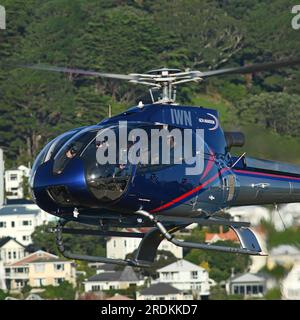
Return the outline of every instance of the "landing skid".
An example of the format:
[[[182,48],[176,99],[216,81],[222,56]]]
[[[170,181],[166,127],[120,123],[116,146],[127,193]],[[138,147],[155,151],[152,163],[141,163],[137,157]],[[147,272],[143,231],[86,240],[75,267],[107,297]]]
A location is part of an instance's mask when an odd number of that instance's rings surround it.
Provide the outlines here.
[[[50,230],[56,234],[56,242],[58,249],[63,256],[70,259],[122,265],[128,265],[138,267],[145,267],[149,266],[154,262],[158,247],[163,239],[166,239],[175,245],[186,248],[192,248],[217,251],[231,253],[238,253],[252,255],[265,255],[262,251],[255,234],[248,228],[249,223],[241,222],[233,222],[226,220],[214,218],[192,218],[162,217],[165,222],[174,223],[166,228],[158,218],[143,210],[140,210],[135,213],[148,219],[156,226],[146,233],[137,233],[113,231],[108,231],[80,229],[72,229],[64,227],[69,221],[60,219],[55,229]],[[97,256],[84,255],[73,253],[67,250],[64,245],[63,238],[63,233],[72,234],[79,234],[106,237],[133,237],[142,239],[135,255],[134,259],[116,259]],[[204,225],[209,225],[213,224],[222,225],[228,225],[236,234],[240,242],[240,248],[214,245],[185,241],[176,239],[173,235],[176,231],[183,229],[190,224],[195,222]]]
[[[174,238],[174,236],[168,232],[161,222],[157,219],[151,214],[143,210],[140,210],[135,213],[146,217],[152,221],[160,231],[164,238],[171,242],[177,246],[188,248],[191,248],[220,251],[223,252],[238,253],[252,255],[267,255],[263,253],[256,237],[252,230],[244,226],[245,224],[248,225],[247,223],[233,223],[229,225],[230,221],[224,221],[224,219],[222,224],[220,219],[202,219],[202,224],[214,224],[214,222],[218,222],[215,224],[219,224],[228,225],[235,232],[240,242],[240,248],[223,246],[212,245],[203,243],[198,243],[179,240]]]

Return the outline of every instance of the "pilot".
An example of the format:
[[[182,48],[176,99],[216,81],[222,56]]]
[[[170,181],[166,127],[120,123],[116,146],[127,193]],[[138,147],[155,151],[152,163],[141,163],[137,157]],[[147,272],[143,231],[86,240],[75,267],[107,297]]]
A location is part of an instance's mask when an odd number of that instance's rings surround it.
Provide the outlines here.
[[[77,153],[77,149],[76,146],[72,145],[74,146],[72,146],[68,149],[66,153],[66,157],[69,159],[71,159],[75,157]]]

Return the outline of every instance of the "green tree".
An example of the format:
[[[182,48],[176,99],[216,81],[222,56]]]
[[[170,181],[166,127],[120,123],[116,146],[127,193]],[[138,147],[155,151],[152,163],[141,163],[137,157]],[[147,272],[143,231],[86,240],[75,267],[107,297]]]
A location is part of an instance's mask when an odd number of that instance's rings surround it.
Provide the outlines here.
[[[0,289],[0,300],[6,300],[4,299],[8,296],[6,292]]]
[[[53,299],[74,300],[76,291],[74,287],[69,282],[65,281],[57,286],[52,286],[52,285],[44,287],[45,291],[41,293],[41,296],[45,299]]]
[[[106,256],[105,247],[105,242],[97,237],[95,241],[95,237],[91,236],[74,235],[66,234],[62,236],[63,238],[65,246],[69,250],[75,253],[91,255],[100,256]],[[59,254],[55,241],[55,235],[52,233],[48,233],[48,228],[55,227],[55,223],[51,223],[51,224],[39,226],[36,228],[32,236],[33,245],[36,247],[55,254]],[[75,223],[69,223],[67,227],[74,228],[79,228]],[[90,229],[96,229],[91,227],[90,227]]]
[[[199,266],[203,261],[209,262],[208,263],[210,270],[209,276],[217,282],[219,282],[223,280],[227,280],[230,276],[233,270],[237,273],[245,272],[249,264],[250,259],[247,255],[235,254],[231,254],[227,253],[206,251],[204,250],[192,249],[185,257],[185,259]],[[234,242],[228,241],[218,241],[215,245],[220,245],[235,246]]]

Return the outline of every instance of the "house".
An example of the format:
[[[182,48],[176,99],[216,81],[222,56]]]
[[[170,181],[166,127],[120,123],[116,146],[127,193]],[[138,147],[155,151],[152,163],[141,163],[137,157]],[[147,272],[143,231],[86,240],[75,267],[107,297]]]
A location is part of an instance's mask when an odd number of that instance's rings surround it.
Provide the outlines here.
[[[22,289],[26,285],[33,287],[40,287],[50,285],[56,286],[65,281],[67,281],[74,285],[76,284],[75,267],[73,262],[41,250],[39,250],[5,267],[5,273],[6,285],[8,289],[18,291]]]
[[[45,300],[42,297],[36,294],[31,294],[33,293],[29,294],[27,298],[23,300]],[[21,299],[16,299],[18,298],[8,296],[8,297],[5,298],[5,300],[19,300]]]
[[[0,207],[2,207],[4,203],[4,185],[4,162],[3,155],[3,151],[0,147]]]
[[[118,294],[117,292],[115,295],[106,299],[107,300],[113,301],[114,300],[121,300],[125,301],[126,299],[126,301],[130,300],[134,300],[126,296]]]
[[[193,295],[190,293],[182,292],[182,291],[167,283],[159,283],[155,284],[150,286],[150,287],[143,289],[139,292],[137,292],[137,296],[136,300],[193,300]]]
[[[26,204],[10,205],[6,205],[0,208],[0,238],[9,236],[16,239],[19,242],[24,245],[28,245],[32,243],[31,236],[37,226],[42,225],[48,222],[48,214],[42,210],[36,205],[34,203]]]
[[[142,239],[140,238],[111,237],[107,240],[106,245],[107,258],[121,259],[125,259],[128,254],[134,252],[138,247]],[[177,246],[165,239],[159,244],[158,250],[162,250],[169,251],[178,259],[182,259],[183,255],[183,248]],[[138,233],[145,232],[149,231],[149,228],[143,228],[139,229],[135,228],[129,228],[122,231],[129,232],[134,232]]]
[[[219,233],[210,233],[206,232],[205,235],[205,242],[208,243],[214,243],[218,241],[227,241],[227,240],[235,242],[239,242],[239,241],[235,232],[231,229],[230,229],[226,232],[223,231],[223,226],[220,226]]]
[[[182,259],[175,262],[162,268],[157,270],[159,277],[156,281],[158,283],[166,283],[170,284],[179,290],[184,291],[192,292],[198,296],[198,298],[206,298],[209,296],[210,292],[209,276],[207,270],[192,263],[188,261]]]
[[[127,289],[133,286],[140,286],[144,284],[144,281],[140,279],[138,275],[134,271],[132,267],[126,266],[123,271],[107,272],[102,272],[95,275],[90,278],[84,282],[85,292],[96,292],[105,290],[118,289]]]
[[[8,264],[12,263],[20,259],[24,258],[27,253],[26,250],[25,246],[16,240],[10,237],[2,237],[4,238],[0,238],[0,260],[2,260],[5,265]]]
[[[261,297],[266,293],[267,289],[267,287],[266,278],[260,275],[256,274],[249,273],[245,273],[240,275],[234,276],[229,279],[226,284],[226,290],[228,294],[235,295],[242,295],[246,297]]]
[[[247,206],[233,207],[229,209],[226,210],[226,213],[230,213],[231,218],[232,216],[234,221],[244,221],[249,222],[252,226],[256,226],[260,225],[261,220],[270,221],[270,211],[266,208],[262,206],[258,206],[254,205],[252,206]]]
[[[10,170],[6,170],[5,173],[5,188],[6,194],[8,199],[20,199],[24,197],[23,182],[24,178],[29,178],[30,173],[30,169],[23,165],[21,165],[16,169]]]
[[[0,289],[2,290],[6,290],[7,288],[6,289],[5,274],[5,270],[3,261],[0,258]]]
[[[282,294],[282,298],[286,300],[300,300],[300,261],[296,262],[291,270],[286,277],[282,282],[281,290]]]
[[[292,245],[281,245],[271,249],[267,258],[267,265],[268,269],[273,269],[276,265],[280,265],[286,268],[289,268],[293,266],[296,261],[300,261],[300,250],[296,247]]]

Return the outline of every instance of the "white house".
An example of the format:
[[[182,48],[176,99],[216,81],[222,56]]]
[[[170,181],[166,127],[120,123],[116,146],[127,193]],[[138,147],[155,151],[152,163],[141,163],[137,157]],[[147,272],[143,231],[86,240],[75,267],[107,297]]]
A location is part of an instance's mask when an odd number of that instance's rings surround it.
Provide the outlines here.
[[[5,173],[5,189],[7,196],[8,199],[21,199],[24,197],[23,182],[24,178],[28,178],[30,174],[30,169],[25,166],[21,165],[16,169],[10,170],[6,170]]]
[[[136,300],[193,300],[193,295],[190,293],[184,292],[167,283],[158,283],[156,284],[150,286],[150,287],[143,289],[139,292],[137,292],[137,295]]]
[[[288,274],[286,278],[283,280],[281,289],[282,293],[282,298],[288,300],[300,300],[300,262],[296,262],[298,263],[295,263],[292,269]]]
[[[0,208],[0,238],[9,236],[15,239],[24,245],[28,245],[32,243],[31,236],[37,226],[47,223],[49,215],[45,212],[40,209],[37,205],[33,204],[23,204],[21,205],[6,205]]]
[[[0,149],[0,206],[1,208],[4,202],[4,164],[3,155],[3,151],[4,150]]]
[[[126,289],[133,286],[140,286],[144,285],[144,280],[140,279],[138,275],[134,271],[132,267],[126,266],[123,271],[107,272],[102,272],[95,275],[90,278],[84,282],[85,292],[97,292],[105,290],[118,289]]]
[[[267,290],[267,283],[266,278],[257,274],[247,273],[243,274],[242,274],[232,277],[227,281],[226,286],[226,290],[228,294],[232,294],[241,295],[248,297],[262,297],[265,293]]]
[[[6,287],[5,274],[5,270],[3,261],[0,258],[0,288],[1,290],[5,290],[7,289]]]
[[[250,222],[252,226],[256,226],[260,224],[261,220],[265,219],[263,220],[269,221],[270,219],[270,214],[269,210],[262,206],[242,206],[238,207],[233,207],[227,210],[227,214],[228,213],[233,217],[234,221],[243,221]]]
[[[273,269],[276,265],[280,265],[285,267],[288,268],[294,265],[294,263],[298,261],[300,262],[300,251],[297,247],[290,245],[281,245],[271,249],[267,258],[267,265],[269,269]]]
[[[188,261],[182,259],[173,263],[162,268],[157,270],[159,274],[159,279],[155,282],[164,283],[168,283],[180,290],[185,291],[191,291],[202,298],[208,297],[210,293],[209,274],[205,269],[194,264]]]
[[[107,258],[121,259],[125,259],[126,255],[135,251],[138,247],[142,239],[140,238],[128,238],[112,237],[107,240],[106,245]],[[158,250],[162,250],[169,251],[178,259],[182,259],[183,255],[183,248],[177,246],[165,239],[159,244]],[[135,232],[140,233],[142,229],[131,228],[133,229],[126,229],[123,231],[130,232]]]
[[[23,258],[27,254],[25,246],[16,240],[10,237],[3,237],[5,238],[0,238],[0,259],[5,265],[8,264],[12,263],[18,260]]]

